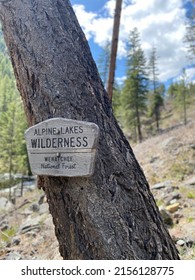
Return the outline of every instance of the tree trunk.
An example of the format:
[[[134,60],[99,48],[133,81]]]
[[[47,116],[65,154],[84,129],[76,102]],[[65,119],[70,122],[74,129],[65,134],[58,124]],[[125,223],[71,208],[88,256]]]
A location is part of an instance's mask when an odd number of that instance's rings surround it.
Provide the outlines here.
[[[186,101],[186,90],[184,86],[183,93],[183,103],[184,117],[184,124],[186,127],[187,123],[187,116]]]
[[[94,176],[89,178],[75,177],[76,178],[44,176],[39,178],[46,193],[55,228],[61,254],[64,259],[178,259],[177,251],[163,223],[145,177],[127,141],[121,131],[113,116],[110,104],[89,49],[86,39],[80,28],[69,1],[65,0],[22,0],[0,1],[0,16],[7,46],[9,50],[19,90],[22,96],[29,126],[36,124],[44,120],[55,117],[61,117],[93,122],[100,127],[100,136]]]
[[[159,111],[158,113],[159,108],[155,108],[155,113],[156,127],[157,133],[159,133],[159,118],[160,120],[159,115]]]
[[[136,104],[136,122],[138,133],[138,137],[140,144],[142,141],[142,134],[141,127],[140,116],[138,104]]]
[[[117,53],[118,45],[118,41],[120,25],[121,10],[122,4],[122,0],[116,0],[115,12],[114,19],[113,31],[112,38],[111,52],[110,59],[109,72],[107,89],[108,95],[111,103],[112,103],[113,89],[115,73],[116,63]]]

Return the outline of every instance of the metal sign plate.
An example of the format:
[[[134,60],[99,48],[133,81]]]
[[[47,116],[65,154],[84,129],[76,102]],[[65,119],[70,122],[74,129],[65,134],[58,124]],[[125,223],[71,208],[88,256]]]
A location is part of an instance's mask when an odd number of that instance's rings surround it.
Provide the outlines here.
[[[53,118],[42,122],[26,130],[25,136],[31,169],[34,174],[39,175],[64,176],[70,177],[85,176],[90,176],[93,174],[95,157],[99,133],[99,129],[96,124],[92,123],[61,118]]]

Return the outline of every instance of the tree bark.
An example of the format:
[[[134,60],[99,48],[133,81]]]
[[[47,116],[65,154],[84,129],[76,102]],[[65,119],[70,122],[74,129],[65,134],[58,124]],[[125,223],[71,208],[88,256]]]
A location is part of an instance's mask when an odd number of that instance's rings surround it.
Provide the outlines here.
[[[184,117],[184,124],[186,127],[187,123],[187,116],[186,101],[186,89],[184,85],[183,94],[183,103]]]
[[[115,73],[116,63],[117,54],[118,42],[119,33],[120,25],[121,10],[122,4],[122,0],[116,0],[115,13],[114,17],[113,32],[112,37],[111,52],[110,59],[109,72],[107,89],[108,95],[111,103],[112,103],[113,89]]]
[[[94,176],[87,178],[78,178],[42,176],[40,180],[47,196],[50,211],[52,215],[61,255],[65,259],[179,259],[177,251],[168,231],[164,225],[144,175],[134,155],[132,150],[114,118],[107,94],[101,81],[87,42],[68,0],[14,0],[0,2],[0,15],[5,39],[11,58],[18,88],[23,99],[26,115],[30,126],[52,117],[61,117],[93,122],[100,127],[100,136]]]

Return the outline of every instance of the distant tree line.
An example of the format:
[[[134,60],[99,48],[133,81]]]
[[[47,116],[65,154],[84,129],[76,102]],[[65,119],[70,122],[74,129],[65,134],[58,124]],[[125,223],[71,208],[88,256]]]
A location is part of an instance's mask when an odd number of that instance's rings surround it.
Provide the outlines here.
[[[3,38],[2,33],[0,33],[0,174],[8,173],[10,178],[13,174],[18,173],[26,174],[29,172],[28,163],[25,140],[24,139],[24,132],[27,127],[22,104],[19,93],[16,88],[15,79],[12,71],[12,67],[6,49]]]
[[[166,110],[167,104],[172,108],[173,112],[176,112],[181,115],[181,120],[186,126],[187,122],[187,112],[190,102],[195,101],[195,85],[189,82],[185,69],[182,70],[181,77],[178,81],[173,83],[166,89],[164,84],[159,81],[158,59],[157,50],[155,46],[152,47],[150,56],[147,62],[144,52],[142,48],[140,36],[138,29],[134,28],[130,33],[128,42],[126,78],[120,86],[115,83],[115,87],[113,99],[113,108],[116,117],[124,130],[134,142],[141,142],[145,138],[155,134],[161,131],[161,115]],[[109,61],[109,42],[106,42],[106,44],[101,55],[101,59],[98,62],[98,68],[104,84],[106,86]],[[187,30],[192,29],[194,33],[194,25],[192,26],[188,25]],[[191,49],[190,53],[192,54],[194,45],[190,42]],[[192,35],[190,37],[192,40]]]

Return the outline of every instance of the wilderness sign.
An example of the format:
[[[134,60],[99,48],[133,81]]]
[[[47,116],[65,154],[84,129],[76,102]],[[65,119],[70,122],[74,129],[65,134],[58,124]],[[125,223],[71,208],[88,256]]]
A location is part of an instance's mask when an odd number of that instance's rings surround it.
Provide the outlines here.
[[[26,130],[25,135],[30,165],[32,172],[37,175],[65,176],[69,177],[84,176],[90,176],[93,174],[95,157],[99,133],[99,129],[97,125],[93,123],[61,118],[53,118],[42,122]]]

